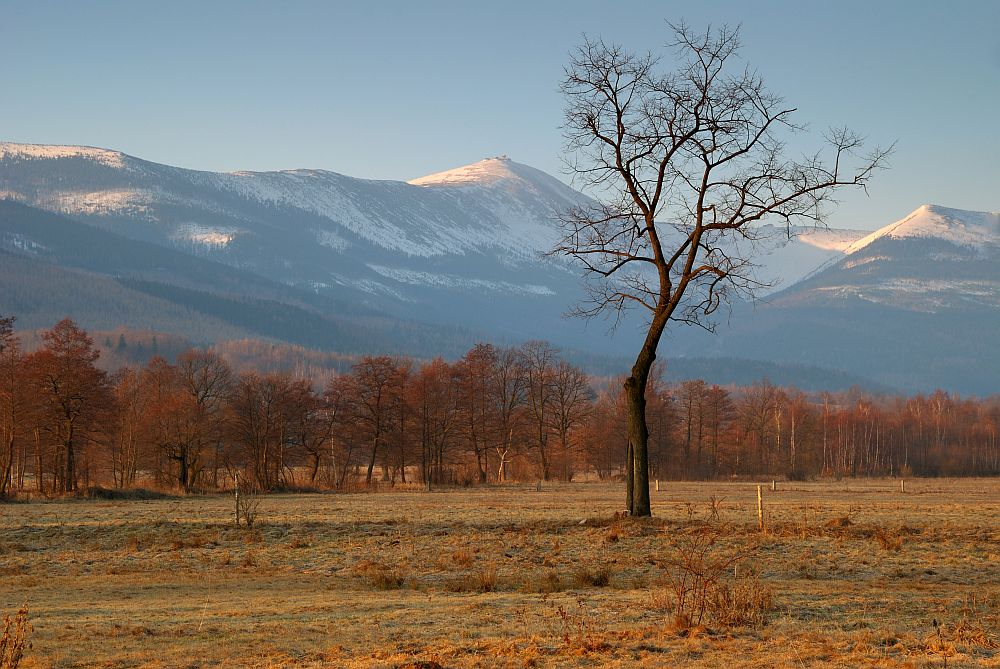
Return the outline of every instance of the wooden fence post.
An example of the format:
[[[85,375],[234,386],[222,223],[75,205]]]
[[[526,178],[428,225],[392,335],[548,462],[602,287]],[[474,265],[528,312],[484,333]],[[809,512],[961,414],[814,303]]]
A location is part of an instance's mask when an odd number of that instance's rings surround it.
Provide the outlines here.
[[[759,529],[762,533],[765,528],[763,507],[763,503],[762,486],[758,484],[757,489],[757,500],[758,522]]]

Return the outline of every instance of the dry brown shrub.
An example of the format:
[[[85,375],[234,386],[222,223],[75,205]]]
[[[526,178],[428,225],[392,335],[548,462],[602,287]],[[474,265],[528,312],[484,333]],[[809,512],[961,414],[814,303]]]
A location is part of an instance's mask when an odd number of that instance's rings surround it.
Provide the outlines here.
[[[293,549],[300,549],[307,548],[311,547],[311,543],[307,539],[300,537],[295,537],[287,544],[288,548]]]
[[[719,523],[721,519],[721,512],[723,503],[726,498],[720,498],[713,494],[710,497],[708,501],[708,514],[709,522],[715,523]]]
[[[391,590],[403,588],[408,578],[408,571],[404,565],[393,567],[376,562],[366,560],[355,565],[354,571],[361,576],[374,588],[380,590]]]
[[[948,634],[950,638],[959,643],[980,648],[991,649],[1000,648],[1000,629],[997,624],[998,619],[997,610],[998,598],[996,594],[982,594],[973,592],[967,596],[961,607],[962,619],[948,628]]]
[[[535,572],[528,574],[523,577],[518,585],[518,589],[526,593],[552,593],[559,592],[565,589],[565,584],[556,571],[552,569],[548,569],[542,572]]]
[[[612,574],[610,568],[603,566],[593,569],[583,566],[574,573],[574,578],[580,587],[607,587],[610,583]]]
[[[452,555],[452,560],[457,566],[468,567],[472,565],[474,561],[474,557],[471,552],[466,549],[456,549]]]
[[[29,636],[33,629],[28,621],[28,609],[26,603],[12,616],[5,615],[3,619],[3,631],[0,637],[0,669],[16,669],[23,658],[25,648],[31,649]]]
[[[555,613],[561,627],[559,631],[564,647],[575,654],[583,654],[606,652],[613,647],[592,630],[587,614],[588,602],[582,597],[577,597],[573,606],[559,604],[555,605]]]
[[[876,528],[874,532],[874,537],[879,546],[884,550],[889,551],[899,551],[903,544],[903,538],[900,536],[891,534],[880,528]]]
[[[720,625],[728,627],[748,627],[759,628],[767,623],[767,615],[773,607],[773,590],[760,580],[756,574],[750,573],[743,576],[734,577],[731,582],[722,581],[716,584],[712,589],[708,603],[709,611],[713,620]]]
[[[245,481],[242,485],[238,485],[235,495],[235,519],[237,527],[241,525],[248,529],[252,529],[259,516],[261,492],[260,488],[254,483]]]
[[[772,606],[773,595],[771,589],[763,584],[755,574],[733,575],[730,581],[728,575],[750,554],[745,550],[724,550],[717,543],[717,536],[710,531],[674,536],[670,541],[673,550],[662,562],[668,568],[664,583],[666,592],[654,598],[654,604],[673,613],[673,628],[683,631],[702,627],[709,619],[722,626],[761,626],[766,623],[766,617]]]
[[[262,543],[264,538],[262,532],[257,527],[246,531],[243,536],[243,539],[246,544],[253,544]]]
[[[499,583],[499,573],[497,567],[493,564],[488,564],[475,571],[458,577],[447,582],[445,588],[452,592],[493,592],[497,590]]]
[[[475,581],[479,591],[484,592],[491,592],[496,590],[498,582],[498,571],[495,565],[490,564],[477,571],[475,575]]]

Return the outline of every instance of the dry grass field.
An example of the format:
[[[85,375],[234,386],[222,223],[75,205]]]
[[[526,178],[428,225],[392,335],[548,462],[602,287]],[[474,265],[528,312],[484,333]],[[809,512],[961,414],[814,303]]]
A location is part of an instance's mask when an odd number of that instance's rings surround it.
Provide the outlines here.
[[[766,530],[757,530],[756,486],[745,483],[670,483],[654,496],[654,519],[616,520],[622,487],[594,484],[531,486],[447,491],[273,496],[262,498],[258,523],[251,531],[232,526],[232,499],[220,496],[121,501],[77,500],[0,505],[0,613],[12,613],[23,601],[29,605],[33,645],[20,667],[721,667],[1000,667],[1000,482],[993,480],[914,480],[903,494],[894,480],[780,484],[777,493],[765,488]],[[713,603],[699,622],[691,602],[677,615],[677,586],[714,565]]]

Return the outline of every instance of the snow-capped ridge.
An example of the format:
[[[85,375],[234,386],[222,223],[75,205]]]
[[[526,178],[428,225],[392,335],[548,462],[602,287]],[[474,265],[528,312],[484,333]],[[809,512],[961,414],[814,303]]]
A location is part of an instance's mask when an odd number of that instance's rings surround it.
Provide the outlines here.
[[[981,251],[986,245],[1000,245],[1000,213],[961,210],[932,204],[926,204],[919,207],[907,216],[864,237],[847,247],[844,252],[849,255],[862,249],[881,238],[900,239],[914,238],[937,239],[962,247],[970,247]]]
[[[413,179],[407,182],[412,185],[427,186],[476,184],[489,184],[506,179],[516,179],[520,177],[515,167],[528,167],[517,164],[505,155],[488,158],[471,164],[438,172]]]
[[[5,143],[0,145],[0,192],[33,205],[70,215],[129,215],[157,224],[168,239],[221,246],[233,241],[228,230],[191,231],[180,224],[200,220],[203,214],[232,219],[236,227],[244,228],[247,212],[259,203],[268,207],[267,217],[275,207],[291,214],[300,209],[327,221],[317,227],[336,233],[337,238],[326,235],[317,240],[320,245],[336,250],[346,249],[346,239],[355,238],[392,252],[424,257],[486,253],[512,254],[522,261],[550,248],[556,236],[554,221],[559,211],[585,197],[546,173],[501,156],[447,172],[455,178],[425,187],[395,180],[360,179],[321,169],[215,172],[189,169],[150,162],[118,152],[94,147]],[[51,160],[55,177],[44,189],[17,187],[19,163]],[[95,183],[85,169],[65,164],[67,158],[82,158],[93,165],[121,170],[121,176],[103,174]],[[162,206],[189,209],[183,221],[170,220],[159,213]]]
[[[83,158],[112,167],[119,168],[125,167],[126,154],[121,152],[97,147],[66,145],[26,144],[10,142],[0,142],[0,160],[7,158],[24,159],[42,159]]]

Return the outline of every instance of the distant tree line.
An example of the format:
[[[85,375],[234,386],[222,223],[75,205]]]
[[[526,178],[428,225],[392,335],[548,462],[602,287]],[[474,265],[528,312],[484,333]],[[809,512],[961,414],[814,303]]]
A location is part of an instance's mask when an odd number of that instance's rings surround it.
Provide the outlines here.
[[[88,334],[67,318],[41,334],[41,347],[26,354],[10,318],[0,318],[0,495],[28,492],[57,495],[96,485],[124,488],[143,486],[190,491],[228,487],[236,474],[266,490],[306,486],[341,489],[389,483],[475,484],[519,480],[604,480],[622,476],[626,456],[625,407],[620,379],[595,380],[561,358],[553,346],[536,340],[513,348],[480,343],[455,362],[366,355],[324,384],[286,372],[235,371],[217,350],[185,349],[172,362],[157,356],[141,367],[125,366],[111,374],[97,366],[100,351]],[[769,476],[1000,475],[1000,399],[963,399],[941,391],[912,397],[874,396],[859,392],[809,394],[764,383],[730,389],[695,380],[668,386],[655,375],[647,390],[652,476],[685,479]]]

